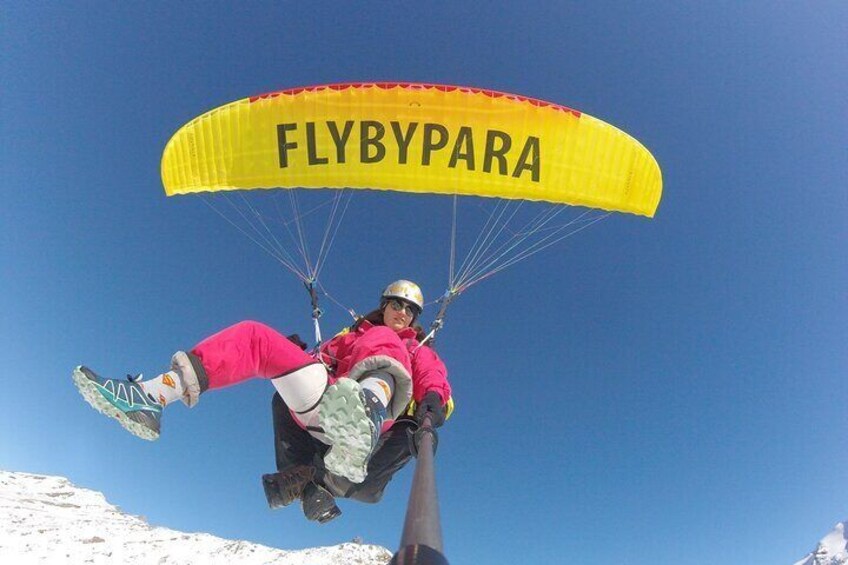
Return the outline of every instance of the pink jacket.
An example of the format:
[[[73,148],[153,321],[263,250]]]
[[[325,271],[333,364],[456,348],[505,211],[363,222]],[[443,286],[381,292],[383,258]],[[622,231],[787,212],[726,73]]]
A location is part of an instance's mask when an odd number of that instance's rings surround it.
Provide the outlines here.
[[[421,346],[416,338],[416,329],[406,328],[397,333],[389,327],[375,325],[364,319],[356,330],[340,334],[321,346],[321,354],[324,362],[331,367],[336,378],[345,376],[359,363],[365,359],[377,355],[388,356],[401,364],[411,376],[413,386],[412,397],[419,403],[427,392],[434,391],[438,393],[445,404],[451,396],[451,388],[447,378],[447,370],[444,364],[433,349],[425,345]]]

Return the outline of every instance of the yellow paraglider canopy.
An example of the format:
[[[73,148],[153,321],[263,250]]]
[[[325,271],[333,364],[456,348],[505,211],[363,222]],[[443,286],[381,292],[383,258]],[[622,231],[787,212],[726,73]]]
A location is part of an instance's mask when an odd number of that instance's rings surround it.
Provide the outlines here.
[[[407,83],[353,83],[291,89],[240,100],[212,110],[183,126],[167,143],[160,168],[167,195],[242,189],[283,188],[356,188],[520,199],[577,205],[653,217],[662,192],[661,172],[654,158],[638,141],[612,126],[576,110],[520,96],[473,88]]]

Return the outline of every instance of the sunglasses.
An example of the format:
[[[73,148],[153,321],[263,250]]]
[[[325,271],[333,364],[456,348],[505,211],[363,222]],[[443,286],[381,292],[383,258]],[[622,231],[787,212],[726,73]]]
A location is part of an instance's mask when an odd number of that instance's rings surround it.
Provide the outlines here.
[[[410,317],[415,317],[416,313],[416,309],[412,306],[406,303],[396,299],[392,299],[388,301],[388,305],[395,311],[399,312],[403,311]]]

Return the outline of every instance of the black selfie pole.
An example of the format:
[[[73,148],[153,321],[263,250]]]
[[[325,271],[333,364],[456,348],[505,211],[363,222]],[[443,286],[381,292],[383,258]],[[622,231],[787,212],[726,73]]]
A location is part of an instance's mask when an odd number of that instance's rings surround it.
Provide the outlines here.
[[[436,440],[436,432],[431,425],[429,413],[413,436],[413,443],[417,460],[404,525],[400,548],[391,560],[390,565],[447,565],[448,561],[442,553],[443,549],[438,500],[435,480],[434,459]]]

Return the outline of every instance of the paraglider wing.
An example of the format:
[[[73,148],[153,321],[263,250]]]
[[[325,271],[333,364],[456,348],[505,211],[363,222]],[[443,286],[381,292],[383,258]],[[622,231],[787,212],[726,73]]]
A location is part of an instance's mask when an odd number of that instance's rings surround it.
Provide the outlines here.
[[[576,110],[520,96],[472,88],[406,83],[355,83],[291,89],[240,100],[212,110],[183,126],[167,144],[160,167],[167,195],[247,189],[286,188],[348,188],[493,197],[571,204],[653,217],[663,188],[660,170],[652,155],[636,140],[612,126]]]

